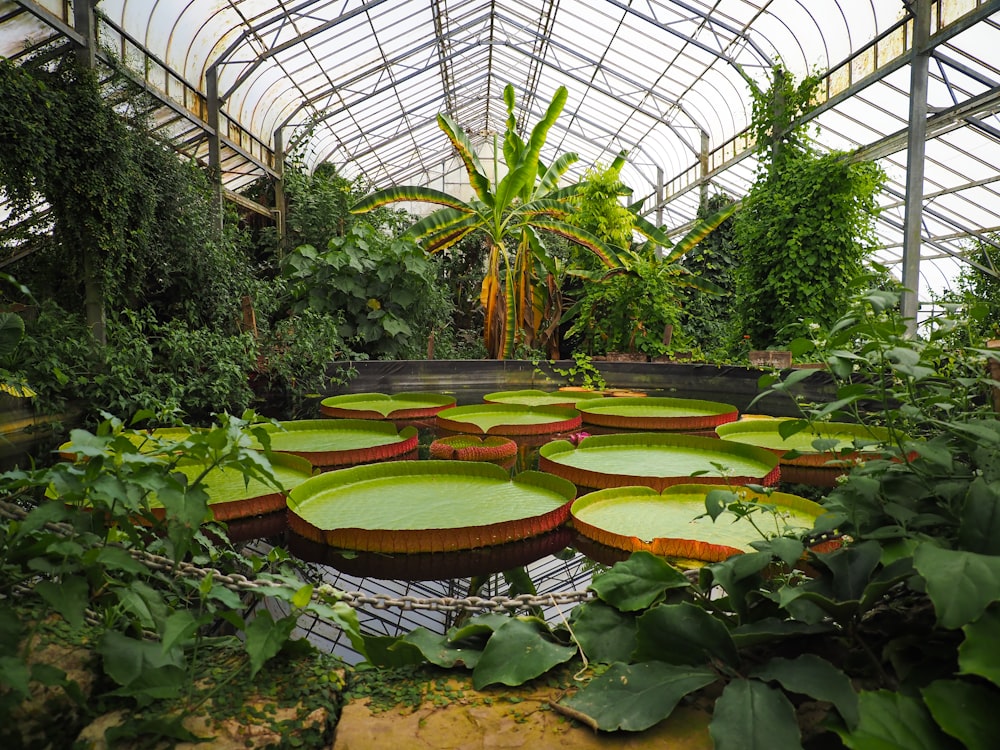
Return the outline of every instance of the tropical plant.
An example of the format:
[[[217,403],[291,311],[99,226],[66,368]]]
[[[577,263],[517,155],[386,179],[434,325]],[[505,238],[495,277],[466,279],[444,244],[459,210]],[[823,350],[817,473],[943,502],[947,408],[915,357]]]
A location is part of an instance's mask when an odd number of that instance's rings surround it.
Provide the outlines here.
[[[785,377],[764,376],[761,397],[786,396],[801,404],[803,419],[786,422],[789,432],[835,416],[885,425],[894,436],[883,457],[859,463],[822,503],[826,511],[808,533],[782,531],[781,518],[747,552],[684,574],[662,558],[641,551],[592,578],[594,599],[576,607],[562,625],[532,617],[481,616],[439,635],[417,628],[384,653],[401,661],[424,660],[440,667],[470,669],[474,687],[521,684],[577,659],[580,688],[551,704],[552,708],[601,731],[641,731],[661,721],[686,702],[709,711],[709,732],[718,750],[847,746],[851,748],[992,748],[999,727],[993,707],[1000,696],[1000,665],[993,647],[1000,624],[1000,527],[996,510],[1000,491],[1000,424],[983,394],[996,385],[982,374],[987,350],[946,351],[948,323],[941,321],[925,340],[910,337],[898,312],[899,293],[875,289],[854,299],[844,315],[828,329],[815,325],[809,338],[793,342],[797,349],[811,348],[829,369],[795,371]],[[752,513],[762,521],[774,510],[767,502],[747,501],[729,487],[705,494],[705,513],[719,523]],[[833,378],[837,396],[827,404],[798,401],[797,384],[814,377]]]
[[[736,307],[740,316],[740,332],[748,334],[754,347],[760,349],[783,344],[803,333],[802,320],[809,319],[829,326],[846,306],[864,272],[864,261],[875,247],[874,222],[879,210],[875,199],[886,175],[874,162],[857,161],[840,152],[820,153],[810,143],[804,125],[794,123],[810,108],[818,79],[809,76],[796,87],[790,75],[779,66],[774,69],[774,84],[764,93],[753,87],[754,108],[751,129],[760,148],[759,172],[735,222],[734,235],[739,250],[736,268]]]
[[[435,265],[411,239],[393,238],[368,224],[356,222],[343,237],[331,237],[327,249],[321,252],[309,245],[299,247],[283,259],[282,270],[295,313],[310,310],[322,314],[343,316],[339,335],[355,349],[373,359],[403,359],[420,358],[425,354],[428,337],[432,328],[450,317],[450,300],[438,283]]]
[[[439,112],[437,120],[463,162],[476,197],[467,202],[436,189],[414,186],[398,186],[376,191],[351,208],[359,214],[396,201],[425,202],[444,206],[414,224],[406,233],[431,253],[446,249],[474,232],[483,232],[490,248],[480,298],[485,311],[484,341],[491,357],[509,358],[517,340],[530,348],[547,345],[558,325],[561,311],[556,307],[557,297],[549,292],[559,274],[552,255],[548,253],[542,239],[544,233],[558,234],[595,252],[603,266],[613,269],[622,265],[615,252],[593,236],[565,221],[572,208],[568,200],[579,188],[574,185],[558,189],[558,181],[578,158],[574,153],[561,154],[548,167],[539,160],[547,135],[564,107],[569,92],[560,86],[526,142],[518,133],[513,86],[508,84],[503,91],[508,114],[503,142],[503,157],[508,171],[497,183],[490,179],[465,131],[447,115]]]
[[[38,735],[59,746],[73,745],[82,727],[99,715],[112,714],[103,738],[111,746],[133,739],[145,745],[199,739],[185,718],[209,705],[224,718],[232,710],[241,722],[259,721],[274,710],[265,708],[251,717],[246,706],[227,700],[227,694],[243,695],[247,683],[260,682],[274,663],[312,652],[308,642],[290,637],[300,614],[309,611],[337,623],[364,649],[354,611],[327,591],[302,582],[279,551],[267,557],[244,557],[225,542],[225,531],[212,527],[204,476],[219,466],[280,489],[266,454],[248,447],[255,440],[266,444],[268,433],[252,413],[240,418],[223,415],[211,429],[190,432],[183,440],[161,438],[125,428],[117,419],[103,422],[95,434],[79,429],[70,434],[77,461],[0,475],[0,499],[3,503],[0,542],[0,738],[7,747],[31,746]],[[313,653],[310,661],[327,669],[321,688],[319,670],[306,664],[314,686],[293,693],[292,707],[325,705],[329,720],[308,731],[316,743],[329,740],[338,699],[331,661]],[[73,672],[65,655],[54,663],[43,654],[82,652],[91,655]],[[182,457],[205,468],[191,479],[174,471]],[[267,608],[253,609],[273,598],[286,604],[290,614],[275,618]],[[154,501],[165,510],[162,519],[152,512]],[[54,709],[61,720],[50,721]]]

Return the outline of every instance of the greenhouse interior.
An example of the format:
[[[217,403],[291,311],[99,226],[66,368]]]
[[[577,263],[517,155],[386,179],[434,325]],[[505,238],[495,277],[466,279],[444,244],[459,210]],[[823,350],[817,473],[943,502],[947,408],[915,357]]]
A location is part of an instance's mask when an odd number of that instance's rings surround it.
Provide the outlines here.
[[[691,750],[993,750],[1000,727],[1000,166],[1000,0],[0,0],[0,745],[6,748],[683,748]]]

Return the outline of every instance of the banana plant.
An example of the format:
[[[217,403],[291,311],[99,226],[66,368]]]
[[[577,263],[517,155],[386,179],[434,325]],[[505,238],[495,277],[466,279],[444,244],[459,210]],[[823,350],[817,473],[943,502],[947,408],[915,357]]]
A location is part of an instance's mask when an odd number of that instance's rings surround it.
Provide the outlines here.
[[[466,132],[447,114],[438,114],[437,121],[463,162],[475,197],[467,201],[428,187],[398,186],[372,192],[353,207],[352,213],[363,213],[396,201],[425,202],[442,206],[410,227],[406,234],[419,242],[428,253],[440,252],[474,232],[484,233],[488,246],[488,260],[480,294],[485,313],[484,341],[489,355],[502,360],[512,355],[517,340],[530,347],[547,345],[557,326],[544,327],[545,321],[560,318],[553,310],[558,297],[556,260],[547,250],[542,238],[547,234],[559,235],[592,251],[606,270],[624,268],[620,253],[590,233],[566,222],[574,207],[571,200],[580,184],[558,187],[558,182],[578,157],[573,153],[560,154],[548,167],[539,158],[548,133],[562,111],[568,96],[566,87],[560,87],[525,142],[518,133],[513,85],[508,84],[504,90],[507,118],[502,151],[508,172],[498,181],[491,180],[480,161]]]

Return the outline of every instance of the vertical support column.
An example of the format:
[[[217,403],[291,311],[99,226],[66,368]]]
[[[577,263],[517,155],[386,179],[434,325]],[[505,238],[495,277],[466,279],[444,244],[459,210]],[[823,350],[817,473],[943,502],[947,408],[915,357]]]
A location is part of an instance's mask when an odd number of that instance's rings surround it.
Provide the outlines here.
[[[664,185],[665,175],[662,167],[657,166],[656,171],[656,227],[662,227],[663,221]]]
[[[708,183],[707,179],[709,171],[709,152],[710,142],[708,132],[701,131],[699,159],[701,184],[699,190],[699,206],[703,211],[707,204],[708,198]]]
[[[222,234],[224,212],[221,159],[221,135],[219,131],[221,103],[218,90],[218,68],[213,65],[206,71],[206,88],[207,122],[209,129],[209,178],[215,190],[216,196],[215,228],[219,236]]]
[[[87,323],[95,342],[103,346],[107,343],[106,316],[103,286],[100,275],[98,257],[99,247],[85,247],[80,249],[83,256],[84,305]],[[84,44],[76,48],[77,63],[83,68],[92,69],[96,66],[96,29],[94,12],[90,0],[77,0],[74,4],[74,27],[84,40]]]
[[[931,0],[913,0],[908,4],[913,13],[913,38],[911,43],[910,82],[907,163],[901,280],[904,288],[901,304],[901,313],[907,321],[907,329],[911,335],[916,332],[919,303],[919,273],[926,132],[929,55],[928,42],[930,32]]]
[[[274,168],[277,175],[274,182],[275,200],[274,216],[278,239],[278,258],[283,257],[286,247],[286,232],[287,200],[284,187],[285,156],[282,126],[274,131]]]

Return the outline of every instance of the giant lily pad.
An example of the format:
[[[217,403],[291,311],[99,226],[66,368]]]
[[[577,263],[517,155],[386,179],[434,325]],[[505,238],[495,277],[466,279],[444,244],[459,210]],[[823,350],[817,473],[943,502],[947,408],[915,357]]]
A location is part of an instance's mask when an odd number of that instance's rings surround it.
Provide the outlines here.
[[[572,483],[534,470],[518,474],[512,481],[505,470],[490,463],[428,460],[377,464],[343,469],[316,476],[295,488],[288,497],[290,530],[312,541],[344,549],[398,553],[443,552],[500,544],[541,534],[562,525],[569,517],[569,505],[576,493]]]
[[[595,400],[595,393],[591,391],[572,391],[560,390],[553,392],[532,389],[526,390],[502,391],[485,394],[483,398],[487,403],[502,403],[526,406],[560,406],[574,409],[576,403],[583,400]]]
[[[195,433],[200,428],[188,427],[170,427],[141,431],[137,431],[124,433],[127,439],[135,445],[141,453],[151,453],[155,451],[170,452],[173,443],[181,443]],[[61,459],[71,461],[76,460],[79,456],[77,448],[71,440],[59,445],[58,452]]]
[[[782,466],[782,477],[785,481],[822,486],[834,486],[837,477],[847,472],[853,460],[877,455],[880,449],[890,446],[893,438],[885,428],[849,423],[814,423],[784,438],[780,428],[791,420],[779,418],[758,418],[721,425],[715,431],[723,440],[762,447],[778,455]]]
[[[587,424],[626,429],[684,431],[705,429],[736,420],[738,416],[737,407],[719,402],[690,399],[655,397],[629,398],[600,399],[578,402],[576,407],[581,413],[583,422]]]
[[[572,506],[573,525],[579,533],[601,544],[631,552],[642,550],[676,559],[709,562],[723,560],[735,554],[751,551],[750,542],[762,540],[761,530],[780,534],[789,529],[806,530],[814,527],[816,518],[824,512],[822,506],[796,495],[777,492],[766,495],[741,487],[733,489],[742,501],[773,507],[773,511],[767,510],[752,514],[753,523],[746,517],[724,514],[714,521],[706,513],[706,496],[716,488],[699,484],[672,486],[660,493],[651,488],[639,486],[600,490],[577,499]]]
[[[415,452],[418,446],[418,430],[414,427],[407,427],[400,431],[390,422],[359,420],[318,419],[280,422],[278,427],[268,426],[272,451],[293,454],[306,459],[318,467],[337,467],[397,459]]]
[[[671,485],[688,483],[737,485],[751,483],[770,485],[779,481],[778,456],[762,448],[710,438],[670,433],[631,433],[625,434],[592,436],[585,438],[575,448],[569,441],[557,440],[542,446],[539,455],[539,468],[571,481],[579,486],[598,489],[636,485],[643,485],[659,491]]]
[[[205,464],[181,462],[175,470],[185,475],[190,483],[201,477],[202,485],[209,497],[209,507],[215,520],[222,521],[247,518],[276,512],[285,508],[287,492],[307,480],[313,474],[313,467],[306,459],[290,455],[271,454],[269,458],[274,476],[284,491],[254,478],[248,478],[238,469],[223,467],[213,467],[206,472]],[[163,517],[164,509],[154,495],[150,500],[150,507],[154,516]]]
[[[581,418],[579,412],[571,408],[551,406],[529,406],[496,403],[449,408],[438,413],[436,419],[438,428],[458,433],[509,435],[546,435],[572,431],[580,428]]]
[[[356,419],[388,420],[425,419],[433,416],[443,409],[454,406],[456,398],[441,394],[425,392],[402,392],[391,395],[380,393],[365,393],[349,394],[329,397],[322,400],[320,406],[321,413],[329,417]]]

